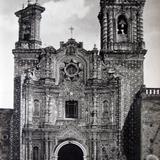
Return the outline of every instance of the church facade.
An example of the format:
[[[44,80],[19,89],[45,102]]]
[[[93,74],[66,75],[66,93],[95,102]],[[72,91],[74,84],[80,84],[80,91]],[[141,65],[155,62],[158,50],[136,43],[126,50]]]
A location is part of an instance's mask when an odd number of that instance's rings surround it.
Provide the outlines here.
[[[14,60],[14,110],[0,110],[0,118],[3,123],[0,126],[1,135],[0,146],[0,158],[4,160],[108,160],[160,160],[160,89],[156,88],[145,88],[143,80],[143,65],[146,52],[145,45],[143,38],[143,11],[146,0],[100,0],[100,11],[98,16],[100,24],[101,34],[101,48],[99,51],[95,46],[91,51],[85,50],[82,42],[77,42],[72,37],[66,42],[60,42],[60,46],[57,50],[52,46],[42,48],[40,34],[40,22],[45,8],[36,3],[35,4],[29,3],[27,7],[15,13],[19,20],[19,38],[13,50]]]

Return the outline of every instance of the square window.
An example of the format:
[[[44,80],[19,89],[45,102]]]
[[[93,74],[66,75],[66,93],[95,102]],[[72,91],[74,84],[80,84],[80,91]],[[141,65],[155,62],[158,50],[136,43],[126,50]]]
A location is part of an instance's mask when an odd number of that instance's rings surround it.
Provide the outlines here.
[[[65,106],[65,114],[66,118],[78,118],[78,101],[66,101]]]

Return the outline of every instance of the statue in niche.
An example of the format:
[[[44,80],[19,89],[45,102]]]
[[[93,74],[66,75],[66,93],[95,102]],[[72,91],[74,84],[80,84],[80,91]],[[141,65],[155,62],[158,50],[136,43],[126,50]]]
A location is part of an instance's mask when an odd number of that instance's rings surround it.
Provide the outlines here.
[[[109,105],[109,103],[106,99],[103,103],[103,119],[106,121],[110,121],[111,113]]]
[[[33,115],[35,116],[39,116],[40,114],[40,105],[39,100],[35,99],[37,100],[34,100],[34,111]]]
[[[89,119],[88,117],[89,113],[88,108],[86,108],[85,112],[85,116],[87,123]]]

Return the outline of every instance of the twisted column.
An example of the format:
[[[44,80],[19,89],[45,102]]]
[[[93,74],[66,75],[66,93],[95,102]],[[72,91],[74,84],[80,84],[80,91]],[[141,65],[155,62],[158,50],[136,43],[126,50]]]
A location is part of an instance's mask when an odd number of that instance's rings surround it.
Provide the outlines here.
[[[107,13],[103,13],[103,17],[102,26],[102,31],[103,29],[102,34],[103,48],[103,49],[107,49],[107,40],[108,28],[107,15]]]

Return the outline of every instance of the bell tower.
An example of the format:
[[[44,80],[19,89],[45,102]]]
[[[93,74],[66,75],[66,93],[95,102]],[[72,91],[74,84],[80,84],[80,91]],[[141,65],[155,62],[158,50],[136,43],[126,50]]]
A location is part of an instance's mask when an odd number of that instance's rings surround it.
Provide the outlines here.
[[[16,49],[35,49],[40,48],[41,44],[40,33],[40,29],[41,13],[45,10],[44,7],[41,6],[36,3],[32,4],[34,3],[29,2],[27,7],[15,13],[16,15],[19,19],[19,39],[17,43],[16,44]]]
[[[145,2],[145,0],[101,0],[100,3],[101,10],[100,11],[99,18],[101,29],[101,49],[106,51],[109,52],[117,52],[121,51],[132,52],[138,50],[136,49],[141,49],[141,51],[144,47],[143,36],[143,10]]]
[[[11,132],[11,145],[11,152],[10,159],[13,160],[21,160],[19,159],[31,160],[32,155],[32,151],[31,149],[27,149],[25,145],[23,144],[27,142],[22,141],[21,137],[23,137],[23,129],[25,124],[29,125],[32,119],[32,116],[30,116],[32,113],[32,99],[33,93],[31,90],[31,83],[30,78],[26,79],[26,76],[29,77],[33,74],[33,71],[35,67],[38,63],[39,61],[39,57],[42,51],[41,49],[40,28],[41,14],[45,9],[45,8],[36,3],[32,3],[31,1],[28,1],[28,5],[24,8],[23,9],[16,12],[15,14],[19,19],[19,32],[18,41],[15,45],[15,49],[12,50],[14,57],[14,107],[13,120],[11,123],[12,127]],[[38,107],[38,101],[35,100],[34,102]],[[30,142],[31,140],[31,136],[29,132],[27,137],[30,137]],[[23,98],[25,97],[27,103],[24,103]],[[24,155],[23,152],[24,150],[27,150]],[[24,106],[27,106],[27,109],[24,109]],[[25,94],[28,93],[28,95]],[[35,150],[37,149],[36,147]]]
[[[110,69],[118,77],[121,79],[121,104],[122,112],[121,114],[122,126],[127,115],[134,96],[139,90],[143,83],[143,65],[144,57],[146,53],[145,46],[143,39],[143,11],[145,3],[145,0],[100,0],[100,12],[98,17],[100,22],[101,32],[101,49],[100,54],[104,63],[103,62],[102,76],[105,80],[105,75],[109,73]]]
[[[110,72],[120,79],[120,95],[119,99],[120,103],[120,109],[118,117],[120,121],[122,142],[121,142],[123,147],[122,152],[124,152],[127,158],[131,160],[140,160],[140,109],[133,105],[135,97],[137,93],[141,88],[143,84],[143,64],[145,55],[147,51],[145,49],[145,44],[143,38],[143,11],[145,3],[145,0],[100,0],[100,12],[98,17],[100,22],[101,32],[101,49],[100,54],[103,62],[102,69],[102,78],[105,80]],[[134,141],[131,140],[134,139]]]

